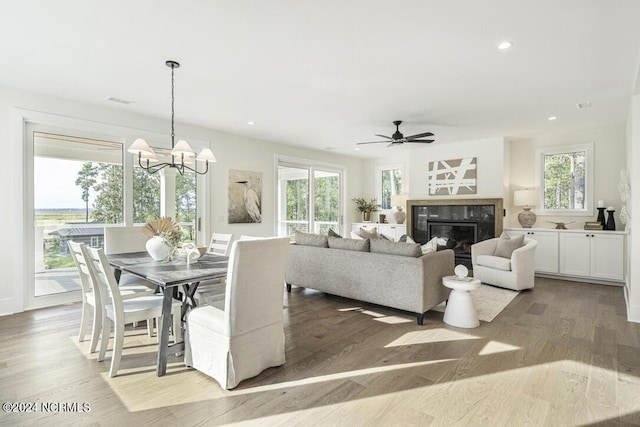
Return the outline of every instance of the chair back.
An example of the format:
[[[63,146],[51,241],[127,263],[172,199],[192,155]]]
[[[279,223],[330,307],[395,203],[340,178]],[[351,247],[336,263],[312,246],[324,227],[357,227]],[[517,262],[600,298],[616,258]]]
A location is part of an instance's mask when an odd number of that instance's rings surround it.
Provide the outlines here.
[[[89,269],[88,263],[84,254],[84,250],[85,244],[80,242],[68,241],[68,247],[78,271],[80,278],[82,292],[83,294],[83,298],[85,298],[86,294],[93,291],[94,284],[93,283],[91,273]],[[94,294],[97,298],[100,295],[95,295],[98,291],[96,290]]]
[[[139,226],[130,226],[126,227],[104,227],[104,253],[108,255],[112,254],[121,253],[143,252],[146,251],[146,243],[149,238],[141,232],[143,227]]]
[[[279,237],[254,240],[235,241],[232,245],[230,256],[227,278],[225,302],[225,320],[229,336],[239,335],[266,326],[283,322],[282,313],[283,293],[287,260],[290,242],[288,237]]]
[[[207,253],[211,254],[229,256],[229,255],[234,237],[233,234],[229,234],[219,233],[214,232],[207,250]]]
[[[85,255],[93,281],[97,288],[104,304],[113,304],[114,312],[116,317],[115,321],[125,321],[117,318],[124,315],[124,311],[122,301],[122,297],[114,273],[102,248],[93,248],[84,246],[84,251]]]

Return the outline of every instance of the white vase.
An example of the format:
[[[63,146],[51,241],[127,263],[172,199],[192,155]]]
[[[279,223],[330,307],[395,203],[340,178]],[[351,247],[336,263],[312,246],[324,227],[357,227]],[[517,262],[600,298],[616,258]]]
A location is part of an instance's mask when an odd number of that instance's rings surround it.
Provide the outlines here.
[[[146,242],[146,249],[149,254],[154,260],[158,261],[167,260],[170,256],[173,250],[171,246],[167,242],[165,239],[159,236],[154,236]]]

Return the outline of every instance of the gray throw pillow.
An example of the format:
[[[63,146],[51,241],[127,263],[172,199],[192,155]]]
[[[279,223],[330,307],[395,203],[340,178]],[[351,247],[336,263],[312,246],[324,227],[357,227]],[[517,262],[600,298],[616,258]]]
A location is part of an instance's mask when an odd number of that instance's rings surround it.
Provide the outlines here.
[[[356,233],[359,235],[364,239],[377,239],[381,238],[377,230],[377,227],[375,227],[370,230],[366,230],[362,228],[359,228],[359,231]]]
[[[328,232],[328,236],[330,236],[338,238],[342,238],[342,236],[337,233],[332,229],[329,229]]]
[[[307,233],[303,233],[295,230],[295,243],[299,245],[320,247],[327,248],[328,246],[328,240],[327,236],[323,235]]]
[[[494,255],[495,256],[506,258],[511,258],[512,252],[517,249],[524,245],[524,235],[520,235],[515,237],[511,237],[505,232],[503,232],[498,241]]]
[[[365,239],[361,240],[345,238],[340,238],[329,236],[328,241],[329,248],[356,251],[369,252],[370,248],[370,243],[369,239]]]
[[[420,245],[416,243],[412,244],[391,241],[380,239],[370,240],[370,251],[373,253],[380,253],[394,255],[414,257],[420,257],[422,253]]]

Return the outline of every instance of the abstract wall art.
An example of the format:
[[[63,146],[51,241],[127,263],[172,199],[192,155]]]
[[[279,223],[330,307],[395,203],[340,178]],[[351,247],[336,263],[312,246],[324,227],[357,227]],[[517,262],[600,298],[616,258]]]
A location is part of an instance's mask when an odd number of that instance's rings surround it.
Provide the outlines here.
[[[476,193],[476,176],[477,168],[476,157],[460,159],[433,161],[428,163],[428,181],[429,195],[463,195]]]

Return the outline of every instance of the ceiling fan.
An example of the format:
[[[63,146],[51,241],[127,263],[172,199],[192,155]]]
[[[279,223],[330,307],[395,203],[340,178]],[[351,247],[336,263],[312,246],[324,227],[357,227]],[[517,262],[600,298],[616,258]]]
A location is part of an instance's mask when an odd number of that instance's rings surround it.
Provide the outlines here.
[[[368,144],[382,143],[386,143],[390,142],[389,147],[395,145],[399,145],[405,143],[430,143],[435,141],[432,139],[420,139],[420,138],[432,136],[435,134],[428,132],[422,133],[405,137],[399,130],[399,126],[403,121],[397,120],[392,122],[396,127],[396,132],[390,137],[385,135],[375,134],[376,136],[387,139],[383,141],[363,142],[357,143],[357,145]]]

